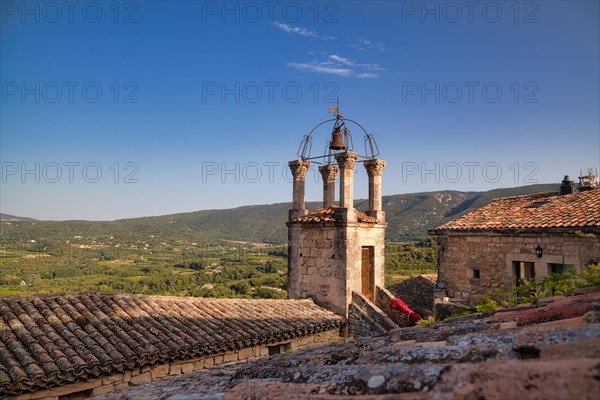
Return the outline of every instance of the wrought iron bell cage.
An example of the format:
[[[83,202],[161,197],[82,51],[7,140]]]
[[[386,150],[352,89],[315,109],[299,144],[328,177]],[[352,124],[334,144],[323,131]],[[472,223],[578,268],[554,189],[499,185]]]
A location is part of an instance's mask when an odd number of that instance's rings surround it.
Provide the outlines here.
[[[364,154],[359,154],[360,159],[375,159],[379,154],[379,150],[373,134],[367,132],[361,124],[353,120],[344,117],[338,110],[334,118],[323,121],[315,126],[309,133],[303,137],[298,150],[297,155],[301,160],[321,160],[326,164],[331,164],[334,160],[334,155],[339,152],[343,152],[354,151],[354,145],[351,133],[346,123],[356,125],[364,134]],[[321,127],[326,124],[333,122],[333,127],[330,134],[332,138],[326,143],[323,155],[315,156],[311,157],[312,144],[313,134]]]

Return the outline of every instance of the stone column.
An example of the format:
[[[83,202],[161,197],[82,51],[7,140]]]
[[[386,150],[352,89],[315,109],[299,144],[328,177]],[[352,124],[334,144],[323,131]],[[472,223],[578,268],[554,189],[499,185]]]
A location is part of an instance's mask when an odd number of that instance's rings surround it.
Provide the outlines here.
[[[299,216],[304,214],[305,204],[304,198],[305,194],[305,178],[310,166],[310,161],[306,160],[295,160],[288,163],[293,176],[293,200],[292,209],[290,212],[290,218]]]
[[[367,172],[369,180],[369,215],[374,217],[383,222],[382,199],[382,174],[387,162],[383,160],[372,159],[364,162],[364,166]]]
[[[348,152],[335,154],[335,157],[340,169],[340,207],[342,208],[353,209],[354,174],[354,170],[358,157],[358,153]]]
[[[339,173],[339,168],[334,165],[327,164],[319,167],[319,170],[322,176],[323,182],[323,208],[327,208],[331,207],[334,203],[335,199],[335,182],[338,171]]]

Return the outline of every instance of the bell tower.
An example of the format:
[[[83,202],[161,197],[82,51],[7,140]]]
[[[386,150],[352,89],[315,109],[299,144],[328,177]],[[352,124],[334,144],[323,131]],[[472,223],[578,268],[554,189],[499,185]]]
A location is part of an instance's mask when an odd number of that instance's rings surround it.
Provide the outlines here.
[[[293,178],[293,201],[288,220],[288,295],[290,299],[312,298],[319,305],[345,317],[348,317],[348,307],[352,300],[352,292],[358,292],[373,302],[376,286],[384,287],[384,255],[385,215],[382,209],[382,176],[386,162],[377,158],[379,152],[373,136],[365,131],[360,124],[342,116],[338,108],[334,108],[335,118],[323,122],[316,126],[303,140],[298,153],[299,159],[288,162]],[[323,202],[321,207],[312,211],[305,209],[304,193],[306,176],[312,161],[316,163],[323,181]],[[354,208],[354,173],[360,163],[365,168],[368,178],[368,209],[360,212]],[[329,122],[334,123],[324,156],[311,157],[310,152],[313,135],[317,129]],[[364,132],[365,156],[353,151],[353,143],[347,123],[355,124]],[[335,202],[335,186],[339,176],[339,202]]]

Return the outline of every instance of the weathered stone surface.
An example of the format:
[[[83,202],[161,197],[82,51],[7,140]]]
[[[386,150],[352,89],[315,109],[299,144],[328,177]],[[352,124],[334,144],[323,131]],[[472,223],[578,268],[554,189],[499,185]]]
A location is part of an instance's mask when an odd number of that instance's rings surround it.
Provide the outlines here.
[[[548,327],[537,326],[521,330],[517,335],[513,343],[513,347],[515,351],[523,354],[534,355],[538,355],[542,349],[550,345],[560,343],[570,343],[597,337],[600,337],[600,324],[594,324],[578,329],[564,328],[552,326]]]
[[[329,394],[327,387],[316,385],[283,383],[268,381],[255,381],[254,380],[239,383],[224,394],[223,400],[250,400],[275,399],[280,400],[283,396],[287,400],[303,400],[308,398],[316,400],[323,399],[341,398],[342,396]],[[356,395],[350,397],[354,400],[362,400],[366,399],[375,400],[427,400],[428,392],[409,392],[400,394]]]
[[[406,365],[396,364],[394,365],[336,365],[325,368],[319,367],[306,368],[301,366],[297,371],[290,371],[282,377],[282,382],[288,382],[314,384],[326,384],[328,394],[349,395],[379,393],[393,393],[412,392],[430,388],[435,384],[445,366],[439,365]],[[384,381],[373,387],[369,387],[369,382],[373,383],[372,377],[382,377]]]
[[[541,323],[556,320],[560,320],[580,316],[594,309],[596,303],[600,303],[600,295],[594,293],[588,296],[559,297],[553,304],[553,307],[541,307],[529,310],[521,314],[517,320],[517,325],[526,325],[534,323]]]
[[[349,305],[348,320],[348,326],[350,335],[354,337],[367,337],[384,334],[393,329],[398,328],[398,325],[384,312],[373,303],[359,293],[354,292],[352,296],[353,302]]]
[[[152,378],[150,372],[145,372],[132,377],[130,383],[133,385],[138,385],[151,382]]]
[[[488,400],[525,399],[583,399],[596,400],[600,391],[600,359],[572,359],[559,362],[534,360],[528,361],[500,361],[488,363],[472,364],[460,364],[452,366],[443,376],[429,397],[433,400],[473,400],[484,399]]]
[[[166,376],[169,375],[169,364],[161,364],[163,365],[158,365],[153,367],[150,372],[152,379],[158,379]]]
[[[541,349],[540,354],[540,359],[548,359],[559,360],[571,358],[596,358],[600,359],[600,337],[591,337],[593,338],[579,340],[574,342],[570,342],[551,344]]]
[[[426,318],[433,315],[434,299],[434,292],[436,281],[436,275],[420,275],[418,276],[399,283],[388,288],[389,291],[396,297],[402,300],[413,310],[418,313],[424,318]]]

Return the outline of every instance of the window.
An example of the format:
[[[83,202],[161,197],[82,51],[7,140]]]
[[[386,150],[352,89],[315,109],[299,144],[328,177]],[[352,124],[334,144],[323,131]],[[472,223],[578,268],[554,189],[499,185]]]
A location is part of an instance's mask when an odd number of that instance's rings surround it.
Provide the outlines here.
[[[570,264],[561,264],[552,263],[548,264],[548,271],[549,275],[551,273],[564,274],[575,270],[575,266]]]
[[[531,262],[513,261],[513,275],[515,279],[515,285],[518,286],[525,282],[529,282],[535,279],[535,263]]]
[[[269,356],[280,354],[291,351],[291,343],[283,343],[285,344],[280,344],[271,346],[267,346]]]
[[[85,390],[71,393],[59,396],[58,397],[59,400],[83,400],[89,398],[92,394],[92,389],[87,389],[89,390]]]
[[[472,278],[476,279],[480,279],[480,269],[473,269],[472,272]]]

